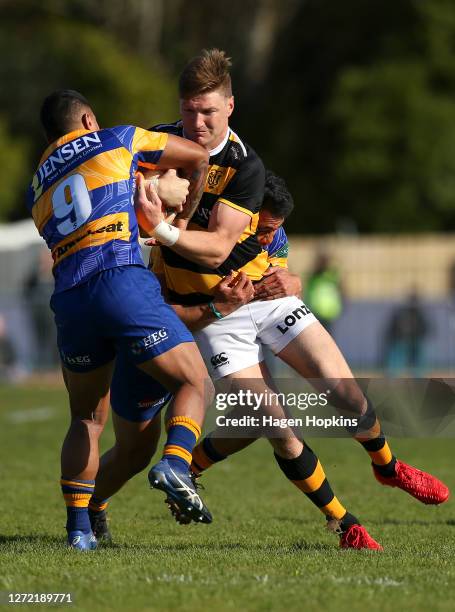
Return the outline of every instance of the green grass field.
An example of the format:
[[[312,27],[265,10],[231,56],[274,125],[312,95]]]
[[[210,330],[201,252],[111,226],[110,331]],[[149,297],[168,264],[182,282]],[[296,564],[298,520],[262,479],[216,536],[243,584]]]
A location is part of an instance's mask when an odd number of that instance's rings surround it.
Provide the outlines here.
[[[402,492],[382,487],[373,479],[367,454],[352,440],[311,440],[342,503],[361,518],[373,536],[383,544],[385,552],[339,551],[336,537],[325,530],[323,516],[282,476],[273,459],[269,445],[263,440],[204,475],[205,499],[216,519],[211,526],[174,524],[163,502],[163,493],[148,490],[146,473],[137,476],[110,504],[111,529],[117,544],[85,555],[64,548],[65,511],[59,490],[59,449],[68,421],[68,410],[63,389],[19,388],[4,386],[0,388],[0,592],[72,592],[75,600],[72,609],[99,610],[287,610],[454,610],[455,593],[455,514],[452,500],[441,507],[425,507]],[[454,489],[454,445],[452,439],[416,440],[393,440],[392,447],[401,458],[435,473]],[[110,427],[104,434],[103,448],[110,446],[112,435]]]

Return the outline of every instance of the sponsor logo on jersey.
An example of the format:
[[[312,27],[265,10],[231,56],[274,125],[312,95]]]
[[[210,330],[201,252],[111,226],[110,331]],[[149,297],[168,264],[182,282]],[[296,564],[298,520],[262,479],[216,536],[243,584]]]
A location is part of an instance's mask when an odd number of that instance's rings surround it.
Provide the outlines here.
[[[168,333],[167,329],[163,327],[157,331],[145,337],[140,340],[135,342],[130,345],[133,354],[138,355],[168,339]]]
[[[77,233],[73,233],[70,239],[66,239],[55,246],[52,252],[55,266],[65,257],[83,248],[92,247],[100,245],[115,239],[125,240],[129,240],[130,234],[128,223],[128,213],[120,213],[116,215],[108,215],[89,223],[85,224]]]
[[[213,369],[216,369],[221,366],[229,363],[229,359],[224,351],[220,353],[212,356],[210,359]]]
[[[302,302],[301,306],[295,309],[289,314],[285,317],[282,323],[276,326],[279,331],[284,335],[297,321],[311,313],[310,309]]]
[[[93,132],[82,136],[71,141],[55,149],[38,169],[33,179],[32,184],[35,194],[35,201],[41,193],[44,180],[50,177],[68,162],[77,156],[82,157],[87,151],[102,147],[101,139],[97,132]]]

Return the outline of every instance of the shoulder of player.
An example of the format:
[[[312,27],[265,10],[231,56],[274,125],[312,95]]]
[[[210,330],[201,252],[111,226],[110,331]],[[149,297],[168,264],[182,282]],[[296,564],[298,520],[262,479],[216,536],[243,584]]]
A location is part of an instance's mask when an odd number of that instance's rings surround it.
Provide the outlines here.
[[[249,168],[253,169],[264,168],[264,165],[261,159],[252,147],[246,142],[239,137],[237,133],[230,129],[229,133],[229,137],[223,150],[216,155],[210,158],[210,163],[217,163],[218,160],[223,160],[232,167],[237,168],[241,167],[244,169]]]
[[[173,135],[182,136],[183,132],[182,122],[179,120],[172,123],[163,123],[157,124],[147,129],[150,131],[165,132]]]
[[[284,241],[287,241],[288,239],[284,226],[280,226],[277,231],[275,235]]]
[[[269,252],[269,255],[275,255],[279,251],[283,249],[288,249],[288,237],[282,225],[276,232],[274,237],[271,243],[266,250]],[[287,256],[287,252],[286,255],[282,256]]]

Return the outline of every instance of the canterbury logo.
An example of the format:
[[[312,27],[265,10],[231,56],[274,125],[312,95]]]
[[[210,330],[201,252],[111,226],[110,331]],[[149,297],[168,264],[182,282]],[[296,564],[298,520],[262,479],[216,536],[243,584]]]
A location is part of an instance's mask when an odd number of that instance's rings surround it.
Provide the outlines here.
[[[188,501],[199,510],[202,510],[203,506],[202,501],[198,494],[185,484],[177,475],[171,467],[171,471],[176,480],[177,480],[182,487],[175,487],[175,490],[186,494],[185,496]]]
[[[226,354],[227,353],[222,352],[218,354],[213,356],[212,356],[210,360],[213,368],[215,369],[229,362],[229,360]]]

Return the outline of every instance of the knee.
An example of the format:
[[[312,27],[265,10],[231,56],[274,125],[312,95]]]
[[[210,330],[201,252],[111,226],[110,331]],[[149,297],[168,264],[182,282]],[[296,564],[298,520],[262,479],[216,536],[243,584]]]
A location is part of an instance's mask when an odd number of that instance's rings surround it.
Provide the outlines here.
[[[206,399],[206,405],[207,407],[211,405],[211,404],[214,400],[215,396],[215,388],[213,383],[211,379],[207,378],[204,382],[205,389],[204,390],[204,396]]]
[[[342,380],[332,392],[329,400],[336,408],[354,413],[355,414],[363,414],[367,408],[367,401],[363,393],[354,380]]]
[[[281,458],[289,460],[294,459],[299,456],[302,452],[303,448],[303,444],[298,438],[294,437],[290,437],[288,438],[279,438],[271,439],[270,441],[277,455],[279,455]]]
[[[196,375],[194,375],[186,381],[183,386],[187,385],[187,389],[192,389],[193,394],[195,392],[202,399],[205,409],[209,407],[213,401],[215,396],[215,389],[214,385],[212,381],[209,377],[203,377]]]
[[[78,416],[73,415],[71,421],[71,428],[74,430],[78,430],[82,434],[87,435],[83,432],[87,432],[90,438],[98,439],[101,435],[104,429],[105,423],[105,419],[100,420],[98,419],[91,419],[85,418]]]

